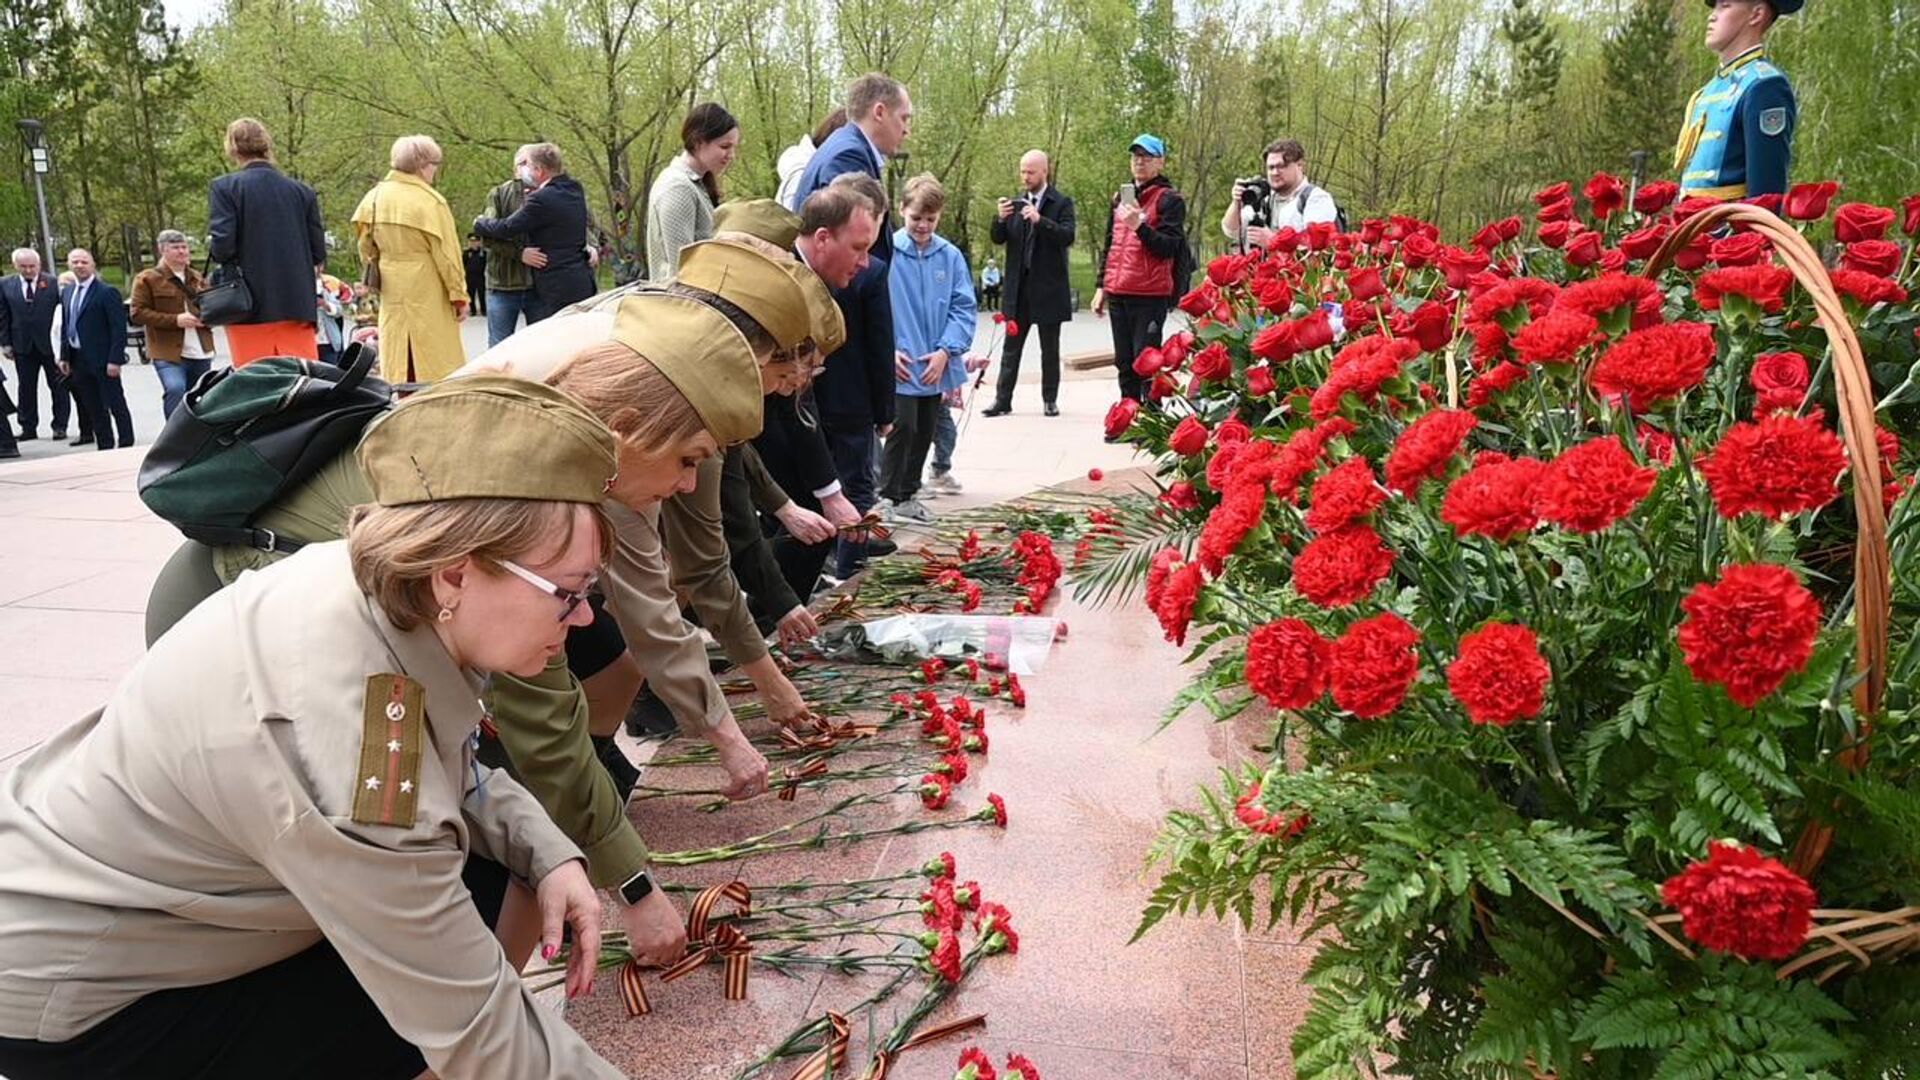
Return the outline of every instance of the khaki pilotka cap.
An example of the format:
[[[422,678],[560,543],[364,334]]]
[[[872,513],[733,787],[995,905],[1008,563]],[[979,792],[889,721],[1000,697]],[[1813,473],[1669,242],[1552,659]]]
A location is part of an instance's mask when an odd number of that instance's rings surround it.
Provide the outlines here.
[[[742,244],[708,240],[682,248],[680,268],[672,281],[721,296],[762,326],[780,349],[790,348],[806,338],[811,325],[806,300],[797,284],[776,259]]]
[[[845,344],[847,337],[843,313],[823,280],[805,264],[795,260],[787,268],[799,284],[807,300],[811,323],[811,340],[822,357],[833,354]]]
[[[694,298],[663,292],[641,291],[623,298],[616,311],[612,336],[654,364],[690,403],[715,441],[723,447],[746,441],[759,434],[763,425],[763,400],[758,361],[741,332],[720,311]],[[788,278],[790,292],[799,293]]]
[[[801,218],[772,199],[730,200],[715,211],[716,233],[739,232],[789,252],[802,231]],[[846,338],[844,317],[830,291],[816,273],[797,259],[789,258],[782,264],[800,285],[806,299],[810,321],[810,338],[821,355],[830,355],[844,345]]]
[[[615,436],[579,402],[555,388],[509,376],[477,374],[448,380],[410,398],[375,420],[361,440],[356,455],[379,505],[396,506],[463,498],[507,498],[588,503],[602,502],[616,472]]]

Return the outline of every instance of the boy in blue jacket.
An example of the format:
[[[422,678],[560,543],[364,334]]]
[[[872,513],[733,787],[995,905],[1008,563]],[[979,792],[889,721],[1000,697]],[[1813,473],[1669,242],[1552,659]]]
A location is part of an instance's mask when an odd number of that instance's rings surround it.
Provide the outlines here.
[[[896,413],[894,430],[887,438],[883,453],[881,496],[890,502],[893,519],[931,523],[935,516],[916,498],[946,393],[966,385],[965,357],[976,330],[976,305],[970,268],[960,250],[936,233],[946,199],[943,186],[929,173],[907,181],[902,206],[906,224],[893,237],[894,256],[888,274],[896,350]]]

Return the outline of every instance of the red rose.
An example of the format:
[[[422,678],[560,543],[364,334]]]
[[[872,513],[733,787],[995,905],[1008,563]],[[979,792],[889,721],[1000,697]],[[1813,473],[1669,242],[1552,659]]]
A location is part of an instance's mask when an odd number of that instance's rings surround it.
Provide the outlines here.
[[[1484,251],[1477,249],[1471,250],[1448,246],[1441,250],[1439,261],[1449,287],[1460,291],[1467,288],[1473,276],[1487,269],[1490,261]]]
[[[1644,215],[1654,215],[1665,209],[1679,195],[1679,185],[1673,181],[1656,180],[1645,183],[1635,193],[1633,203],[1635,210]]]
[[[1867,307],[1880,303],[1904,303],[1908,298],[1908,291],[1893,280],[1855,270],[1842,268],[1831,272],[1830,277],[1837,291],[1847,298]]]
[[[1618,248],[1603,250],[1597,264],[1603,272],[1618,272],[1624,270],[1628,263],[1628,255]]]
[[[1818,220],[1826,216],[1830,202],[1839,189],[1839,184],[1833,180],[1792,185],[1783,203],[1784,215],[1789,219],[1807,221]]]
[[[1300,352],[1308,352],[1331,345],[1335,339],[1327,312],[1323,310],[1317,310],[1294,322],[1295,331],[1293,335],[1295,348]]]
[[[1673,254],[1672,265],[1679,270],[1691,273],[1703,268],[1711,258],[1713,243],[1709,235],[1701,233]]]
[[[1847,245],[1842,258],[1842,267],[1849,270],[1885,277],[1892,277],[1900,267],[1904,254],[1899,244],[1886,240],[1864,240]]]
[[[1208,345],[1192,355],[1190,369],[1197,379],[1207,382],[1217,382],[1224,381],[1232,375],[1232,363],[1231,356],[1224,343],[1216,341]]]
[[[1565,246],[1573,230],[1573,222],[1567,218],[1548,222],[1540,226],[1537,235],[1540,242],[1547,247],[1557,249]]]
[[[1756,412],[1762,415],[1779,410],[1796,411],[1804,398],[1810,382],[1808,363],[1804,357],[1794,352],[1765,353],[1756,358],[1750,374],[1750,382],[1757,394],[1758,402]]]
[[[1019,324],[1016,320],[1010,318],[1005,321],[1005,334],[1011,338],[1018,338],[1021,332]]]
[[[1685,614],[1676,634],[1685,662],[1696,681],[1723,686],[1733,701],[1749,709],[1776,690],[1789,676],[1803,669],[1810,660],[1821,623],[1821,605],[1789,568],[1768,564],[1737,564],[1726,567],[1716,582],[1698,584],[1681,604]]]
[[[1771,213],[1777,214],[1781,213],[1784,197],[1778,193],[1759,194],[1740,201],[1764,209]]]
[[[1409,318],[1409,330],[1413,339],[1418,343],[1422,351],[1433,352],[1445,348],[1454,338],[1453,317],[1446,304],[1438,301],[1427,301],[1413,311]]]
[[[1817,894],[1803,878],[1781,863],[1737,843],[1709,841],[1707,862],[1695,862],[1663,884],[1662,899],[1682,914],[1684,935],[1703,947],[1749,960],[1785,961],[1801,948],[1809,934]]]
[[[1903,217],[1902,231],[1910,236],[1920,236],[1920,194],[1906,196],[1902,201],[1901,205]]]
[[[1314,222],[1307,225],[1307,246],[1312,251],[1323,251],[1331,246],[1337,231],[1337,224],[1330,222]]]
[[[1598,172],[1583,186],[1583,193],[1589,204],[1593,217],[1603,220],[1608,219],[1624,207],[1626,198],[1624,185],[1619,179],[1605,172]]]
[[[1637,329],[1659,324],[1665,294],[1656,282],[1638,275],[1610,272],[1595,278],[1570,285],[1559,294],[1553,305],[1553,313],[1568,311],[1583,313],[1597,320],[1609,334],[1620,334],[1631,328]]]
[[[1115,440],[1123,436],[1132,425],[1140,410],[1141,406],[1138,401],[1130,398],[1123,398],[1110,407],[1104,422],[1104,432],[1107,440]]]
[[[1447,668],[1449,691],[1465,708],[1472,723],[1505,727],[1519,720],[1536,718],[1543,708],[1545,691],[1552,678],[1550,668],[1540,653],[1536,636],[1525,626],[1494,622],[1462,636],[1458,658]]]
[[[1257,332],[1250,343],[1249,348],[1253,356],[1276,363],[1288,361],[1298,350],[1295,342],[1296,322],[1282,321],[1267,325]]]
[[[1386,485],[1392,490],[1411,497],[1425,480],[1441,476],[1478,421],[1470,412],[1441,408],[1417,419],[1400,434],[1385,464]]]
[[[1560,202],[1570,200],[1572,196],[1570,181],[1561,181],[1548,186],[1532,194],[1531,198],[1538,206],[1545,207]]]
[[[1316,702],[1328,688],[1330,676],[1328,665],[1330,643],[1305,622],[1296,618],[1287,618],[1258,627],[1249,634],[1246,650],[1245,674],[1249,688],[1277,709],[1302,709]]]
[[[1710,242],[1710,259],[1719,266],[1727,267],[1755,265],[1767,260],[1772,247],[1765,237],[1757,233],[1741,233]]]
[[[1423,233],[1419,233],[1409,237],[1402,243],[1400,251],[1402,259],[1406,266],[1413,269],[1419,269],[1432,265],[1439,260],[1441,251],[1440,246],[1435,239]]]
[[[1247,424],[1235,416],[1222,421],[1214,431],[1215,442],[1222,445],[1229,443],[1245,443],[1251,438],[1251,431]]]
[[[1565,256],[1569,265],[1583,267],[1595,265],[1600,261],[1603,254],[1603,239],[1600,233],[1592,230],[1581,230],[1570,239],[1567,246]]]
[[[1509,458],[1504,454],[1485,452],[1478,456],[1470,470],[1450,485],[1443,500],[1441,517],[1461,535],[1485,535],[1496,541],[1504,541],[1530,531],[1539,522],[1534,510],[1534,491],[1546,464],[1533,458]]]
[[[1716,349],[1711,325],[1684,322],[1659,325],[1632,331],[1606,350],[1590,373],[1590,383],[1595,392],[1608,399],[1623,398],[1634,411],[1645,411],[1699,385],[1714,357]]]
[[[1847,467],[1843,443],[1816,418],[1775,414],[1756,421],[1735,423],[1700,465],[1700,473],[1707,483],[1719,513],[1728,519],[1750,511],[1777,518],[1822,507],[1839,495],[1838,479]]]
[[[1183,457],[1192,457],[1205,448],[1211,434],[1206,425],[1193,415],[1188,415],[1181,420],[1172,433],[1169,439],[1169,449]]]
[[[1392,570],[1394,555],[1373,529],[1363,524],[1355,524],[1323,534],[1307,544],[1293,560],[1292,571],[1295,590],[1305,599],[1319,607],[1333,609],[1349,606],[1367,598]]]
[[[1671,230],[1666,224],[1662,223],[1630,232],[1621,238],[1618,247],[1627,257],[1637,260],[1645,260],[1654,254]]]
[[[1590,533],[1604,530],[1631,512],[1651,492],[1658,475],[1655,469],[1639,465],[1618,438],[1611,436],[1583,443],[1568,450],[1550,462],[1541,475],[1535,493],[1535,509],[1541,519],[1577,532]]]
[[[1132,367],[1135,374],[1144,377],[1151,377],[1167,365],[1165,355],[1161,349],[1150,346],[1141,350],[1134,360]]]
[[[1212,312],[1220,298],[1217,288],[1209,281],[1203,281],[1200,286],[1185,294],[1180,300],[1177,305],[1181,311],[1194,318],[1202,317]]]
[[[1330,686],[1335,704],[1360,719],[1372,719],[1387,715],[1400,706],[1418,673],[1418,631],[1395,613],[1383,613],[1355,623],[1330,647]]]
[[[1531,322],[1512,338],[1512,348],[1525,364],[1563,364],[1573,362],[1580,350],[1603,340],[1598,322],[1582,312],[1557,308],[1545,317]]]
[[[1892,209],[1858,202],[1844,204],[1835,212],[1835,236],[1840,242],[1849,244],[1867,240],[1881,240],[1894,221],[1895,213]]]
[[[1366,301],[1385,294],[1387,290],[1381,278],[1379,268],[1368,267],[1348,276],[1347,283],[1350,296],[1353,300]]]
[[[1207,280],[1217,286],[1223,288],[1241,283],[1248,277],[1259,258],[1257,252],[1246,254],[1226,254],[1213,259],[1207,266]]]
[[[1700,276],[1697,282],[1697,297],[1704,310],[1721,310],[1724,297],[1731,295],[1742,297],[1763,312],[1776,313],[1783,309],[1787,292],[1794,280],[1790,271],[1773,265],[1743,265],[1712,270]]]
[[[1198,563],[1185,563],[1171,569],[1166,577],[1164,587],[1155,611],[1167,640],[1177,645],[1184,645],[1184,640],[1200,590],[1206,581]]]
[[[1247,388],[1250,395],[1256,397],[1266,397],[1272,395],[1278,388],[1271,368],[1265,364],[1247,369]]]
[[[1354,457],[1324,474],[1312,485],[1309,508],[1304,520],[1308,527],[1318,533],[1329,532],[1369,516],[1387,500],[1387,493],[1377,483],[1370,463],[1364,458]]]
[[[1190,332],[1184,332],[1168,337],[1160,348],[1162,355],[1162,368],[1166,370],[1177,369],[1184,363],[1194,342],[1194,335]]]
[[[1293,297],[1293,291],[1285,282],[1278,279],[1257,283],[1253,288],[1254,297],[1265,310],[1277,315],[1285,315],[1291,308]]]
[[[1571,198],[1542,206],[1536,213],[1536,220],[1544,224],[1549,224],[1557,222],[1571,222],[1575,216],[1574,204]]]

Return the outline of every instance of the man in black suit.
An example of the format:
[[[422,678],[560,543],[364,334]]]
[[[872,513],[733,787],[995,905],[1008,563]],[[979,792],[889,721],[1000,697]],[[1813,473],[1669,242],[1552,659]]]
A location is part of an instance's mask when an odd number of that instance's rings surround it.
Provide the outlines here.
[[[53,346],[53,317],[59,306],[59,291],[54,279],[42,271],[39,252],[23,247],[11,253],[15,274],[0,279],[0,352],[14,361],[18,377],[20,440],[38,439],[39,412],[38,395],[40,379],[43,372],[52,401],[52,437],[65,439],[70,410],[69,388],[59,372]],[[12,443],[11,429],[7,427],[8,445]]]
[[[1023,194],[1017,199],[999,199],[997,217],[991,227],[991,241],[1008,247],[1001,311],[1011,323],[1006,335],[994,404],[982,414],[990,418],[1010,413],[1025,341],[1036,329],[1040,340],[1043,408],[1047,416],[1058,416],[1057,397],[1060,378],[1060,328],[1072,315],[1067,256],[1076,234],[1074,200],[1049,184],[1050,162],[1044,151],[1030,150],[1019,161]]]
[[[127,309],[119,292],[97,276],[93,257],[86,249],[75,248],[66,260],[75,280],[61,289],[63,319],[61,373],[72,380],[82,408],[89,414],[99,450],[134,446],[133,425],[121,382],[127,339]],[[118,444],[115,440],[116,425],[119,433]]]
[[[477,217],[472,231],[487,240],[517,241],[523,245],[522,259],[532,268],[532,288],[523,313],[529,326],[572,304],[595,295],[597,288],[586,244],[591,220],[583,187],[565,172],[560,150],[549,142],[522,147],[516,159],[525,163],[518,168],[520,182],[532,189],[519,209],[505,219]]]

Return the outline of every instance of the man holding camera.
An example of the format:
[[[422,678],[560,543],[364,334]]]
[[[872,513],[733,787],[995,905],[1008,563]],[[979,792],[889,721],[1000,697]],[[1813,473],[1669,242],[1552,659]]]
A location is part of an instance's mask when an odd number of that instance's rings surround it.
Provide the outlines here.
[[[1181,279],[1189,274],[1191,253],[1186,244],[1186,202],[1163,174],[1166,149],[1161,138],[1143,133],[1129,147],[1132,182],[1121,186],[1110,206],[1106,246],[1100,253],[1091,310],[1097,316],[1110,313],[1121,396],[1144,401],[1148,384],[1134,369],[1134,361],[1145,348],[1160,346],[1167,312],[1187,286]]]
[[[1038,330],[1042,367],[1042,397],[1045,416],[1058,417],[1057,396],[1060,379],[1060,325],[1072,316],[1067,254],[1077,232],[1073,199],[1049,184],[1050,162],[1045,152],[1035,149],[1024,154],[1019,166],[1023,194],[1017,199],[1000,198],[991,232],[991,241],[1009,248],[1002,311],[1011,321],[1005,340],[994,402],[982,415],[996,417],[1010,413],[1026,337]]]
[[[1279,139],[1269,144],[1264,151],[1265,177],[1235,181],[1232,201],[1223,216],[1221,229],[1241,250],[1268,247],[1276,231],[1286,226],[1303,232],[1310,223],[1337,222],[1340,214],[1332,195],[1308,181],[1304,171],[1304,147],[1295,139]]]

